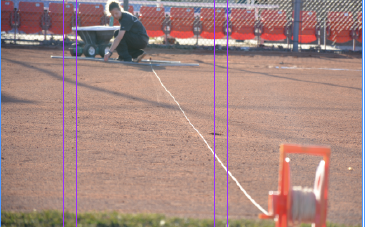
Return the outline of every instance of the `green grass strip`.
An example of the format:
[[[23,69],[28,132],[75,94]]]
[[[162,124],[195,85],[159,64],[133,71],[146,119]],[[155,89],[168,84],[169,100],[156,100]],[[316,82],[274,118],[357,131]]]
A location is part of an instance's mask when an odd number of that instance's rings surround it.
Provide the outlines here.
[[[202,219],[180,218],[167,217],[159,214],[123,214],[116,212],[86,212],[84,213],[78,213],[78,227],[163,227],[213,227],[214,223],[213,219]],[[51,211],[29,212],[12,212],[2,211],[1,216],[1,226],[12,227],[57,227],[62,226],[62,211]],[[239,220],[233,219],[229,221],[229,227],[274,227],[275,225],[274,221],[262,220],[249,220],[241,219]],[[66,212],[65,215],[65,227],[75,227],[75,213]],[[216,220],[216,227],[225,227],[226,224],[225,220]],[[342,225],[327,223],[327,227],[343,227],[346,225]],[[303,224],[302,227],[310,227],[309,224]]]

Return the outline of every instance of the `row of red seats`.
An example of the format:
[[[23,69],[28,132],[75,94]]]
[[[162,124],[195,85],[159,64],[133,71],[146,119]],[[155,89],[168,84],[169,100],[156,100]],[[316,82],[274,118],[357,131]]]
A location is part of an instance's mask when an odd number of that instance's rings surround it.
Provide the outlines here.
[[[70,3],[66,4],[64,9],[62,3],[49,3],[49,7],[48,11],[44,11],[44,4],[41,2],[19,2],[19,8],[16,12],[14,9],[14,5],[12,1],[1,1],[1,23],[2,31],[10,31],[14,26],[18,26],[19,31],[22,31],[28,34],[37,33],[45,29],[42,24],[48,17],[50,22],[48,30],[56,34],[63,34],[63,18],[64,20],[65,29],[64,33],[68,34],[72,32],[72,26],[75,26],[74,6]],[[104,6],[101,4],[79,4],[78,11],[78,26],[91,26],[103,24],[104,12]],[[133,13],[133,6],[129,6],[129,11]],[[119,21],[114,21],[115,26],[119,24]],[[64,19],[63,16],[63,10],[64,10]]]
[[[277,10],[265,10],[261,12],[259,21],[256,19],[254,10],[240,9],[232,9],[230,26],[231,30],[231,38],[239,40],[254,39],[258,33],[265,40],[276,41],[286,39],[292,28],[287,21],[287,16],[285,12]],[[362,42],[361,29],[354,31],[355,24],[362,29],[362,11],[357,14],[357,21],[353,21],[353,15],[349,12],[328,12],[327,17],[327,39],[340,43],[348,42],[355,37],[358,41]],[[214,28],[215,30],[215,39],[223,38],[226,34],[226,12],[222,9],[216,9],[215,16],[215,28],[214,25],[214,9],[206,8],[202,8],[200,13],[201,29],[200,37],[210,39],[214,39]],[[171,28],[169,30],[171,36],[177,38],[190,38],[194,36],[194,12],[193,8],[171,8],[169,20]],[[149,36],[153,37],[162,36],[165,34],[161,25],[166,21],[164,8],[148,7],[141,7],[141,20],[147,30]],[[300,18],[300,26],[299,43],[310,43],[317,40],[317,33],[318,25],[316,12],[311,11],[301,11]]]
[[[172,7],[170,11],[170,16],[167,18],[163,7],[152,7],[142,6],[140,9],[140,13],[139,18],[147,30],[147,34],[151,37],[157,37],[165,35],[164,26],[160,25],[170,26],[169,33],[172,37],[179,38],[189,38],[194,37],[194,26],[196,19],[194,16],[194,8],[176,8]],[[202,8],[200,15],[201,20],[200,36],[204,38],[213,39],[214,37],[214,13],[213,9],[206,8]],[[223,26],[226,20],[225,15],[225,11],[222,9],[216,9],[216,40],[224,37],[223,31],[219,31],[223,28]],[[166,24],[168,20],[168,25]]]
[[[231,14],[231,38],[241,40],[252,39],[259,34],[263,39],[274,41],[286,39],[291,28],[288,25],[287,16],[285,12],[276,10],[265,10],[261,12],[260,21],[256,20],[255,11],[244,9],[232,9]],[[27,33],[36,33],[42,31],[42,21],[44,21],[45,15],[49,15],[50,21],[49,30],[56,34],[63,34],[63,16],[62,18],[63,7],[63,3],[50,3],[48,12],[44,11],[43,3],[29,2],[20,2],[18,11],[14,12],[14,6],[12,1],[2,1],[2,31],[10,31],[13,25],[18,23],[20,31]],[[198,29],[201,37],[209,39],[213,39],[215,29],[215,38],[218,39],[225,37],[226,19],[226,14],[224,9],[216,9],[215,14],[215,28],[214,25],[214,9],[208,8],[201,8],[199,24],[194,17],[194,8],[172,8],[170,12],[169,21],[169,33],[172,37],[179,38],[191,38],[196,34],[193,29]],[[357,22],[353,22],[353,15],[349,12],[329,12],[327,16],[327,38],[338,43],[348,42],[354,38],[354,23],[362,27],[362,14],[360,11],[357,16]],[[163,7],[152,7],[142,6],[140,10],[140,19],[146,28],[147,32],[150,37],[155,37],[164,36],[166,31],[163,25],[166,24],[166,15]],[[78,26],[90,26],[103,24],[102,19],[104,17],[104,8],[102,4],[80,4],[78,8]],[[317,20],[316,13],[311,11],[302,11],[300,17],[300,28],[299,43],[309,43],[317,40]],[[73,25],[74,11],[73,4],[65,4],[65,34],[70,33]],[[356,31],[358,41],[362,42],[361,30]],[[17,12],[19,13],[18,22],[14,19]],[[129,6],[129,11],[133,13],[133,6]],[[114,25],[118,25],[119,21],[114,21]]]

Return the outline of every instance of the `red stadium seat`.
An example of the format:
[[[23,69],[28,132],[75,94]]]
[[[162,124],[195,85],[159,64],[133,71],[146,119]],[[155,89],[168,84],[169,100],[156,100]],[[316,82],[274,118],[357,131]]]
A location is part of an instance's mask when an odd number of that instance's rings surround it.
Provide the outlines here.
[[[298,41],[300,43],[309,43],[313,42],[317,40],[316,32],[317,22],[316,12],[312,11],[301,11],[300,17],[299,21],[300,21]],[[294,11],[293,13],[293,19],[294,17]]]
[[[130,4],[128,8],[128,12],[129,12],[134,15],[134,7],[131,5]],[[119,26],[120,25],[118,20],[113,20],[113,25],[115,26]]]
[[[102,19],[104,15],[104,8],[102,4],[85,4],[81,3],[79,4],[78,13],[79,17],[81,26],[90,26],[101,25],[102,23]]]
[[[239,9],[232,9],[231,14],[231,18],[233,28],[232,29],[232,33],[231,37],[234,39],[241,40],[254,39],[255,37],[255,32],[254,34],[255,26],[255,20],[256,22],[255,15],[255,11],[253,10]]]
[[[214,39],[214,9],[210,8],[202,8],[201,10],[201,14],[200,14],[202,22],[202,30],[201,37],[209,39]],[[225,10],[221,8],[216,8],[215,11],[215,39],[220,39],[224,37],[225,36],[223,32],[223,27],[226,21]]]
[[[130,6],[129,4],[128,11],[129,12],[134,15],[134,8],[131,4]]]
[[[14,5],[12,1],[1,1],[1,31],[9,31],[12,29],[11,22],[11,17],[13,16],[14,10]]]
[[[51,20],[51,27],[48,29],[55,34],[63,34],[63,4],[61,3],[51,3],[53,2],[49,3],[49,13]],[[74,11],[73,7],[74,8],[72,3],[67,3],[69,4],[65,4],[64,11],[65,12],[64,19],[64,34],[68,34],[72,32],[72,19]]]
[[[359,36],[357,40],[360,42],[362,42],[362,12],[358,12],[357,20],[358,24],[357,23],[359,34]]]
[[[273,41],[277,41],[282,40],[287,38],[285,32],[285,28],[287,25],[287,21],[286,14],[284,11],[276,10],[264,10],[261,14],[261,21],[263,25],[263,29],[261,37],[263,39]]]
[[[158,37],[163,36],[165,35],[162,29],[162,25],[164,20],[165,20],[165,12],[163,7],[154,7],[142,6],[140,9],[140,19],[147,31],[147,35],[150,37]]]
[[[327,39],[337,43],[344,43],[352,40],[351,34],[353,27],[353,14],[350,12],[328,12],[327,17],[327,22],[326,26],[327,32]]]
[[[194,36],[193,28],[194,20],[194,9],[192,8],[176,8],[172,7],[170,11],[171,25],[171,30],[170,34],[172,37],[179,38],[190,38]]]
[[[42,16],[44,13],[44,4],[40,2],[19,2],[19,9],[20,23],[19,30],[24,32],[28,34],[37,33],[42,31],[41,22]]]

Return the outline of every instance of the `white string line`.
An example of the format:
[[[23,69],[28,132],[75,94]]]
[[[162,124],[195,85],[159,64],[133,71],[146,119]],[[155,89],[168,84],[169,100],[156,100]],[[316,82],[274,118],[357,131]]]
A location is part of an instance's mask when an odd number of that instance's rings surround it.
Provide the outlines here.
[[[151,64],[151,68],[157,78],[162,86],[165,90],[173,99],[178,106],[181,111],[188,122],[198,134],[202,139],[214,156],[214,152],[203,136],[201,134],[194,126],[190,121],[181,107],[179,103],[178,103],[173,95],[167,89],[162,82],[160,78],[155,71]],[[261,207],[258,203],[254,201],[251,197],[246,191],[240,184],[236,178],[232,175],[230,171],[228,171],[229,176],[232,178],[240,189],[251,202],[261,211],[265,214],[268,215],[268,212]],[[226,172],[227,172],[227,169],[216,154],[215,153],[215,157],[217,160],[221,165]]]

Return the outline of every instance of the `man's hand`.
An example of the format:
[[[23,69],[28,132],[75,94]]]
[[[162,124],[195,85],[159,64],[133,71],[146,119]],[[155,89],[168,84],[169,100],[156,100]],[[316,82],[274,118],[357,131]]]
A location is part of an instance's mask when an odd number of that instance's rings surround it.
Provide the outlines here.
[[[110,53],[108,53],[104,55],[104,60],[105,62],[108,61],[109,57],[110,57]]]

